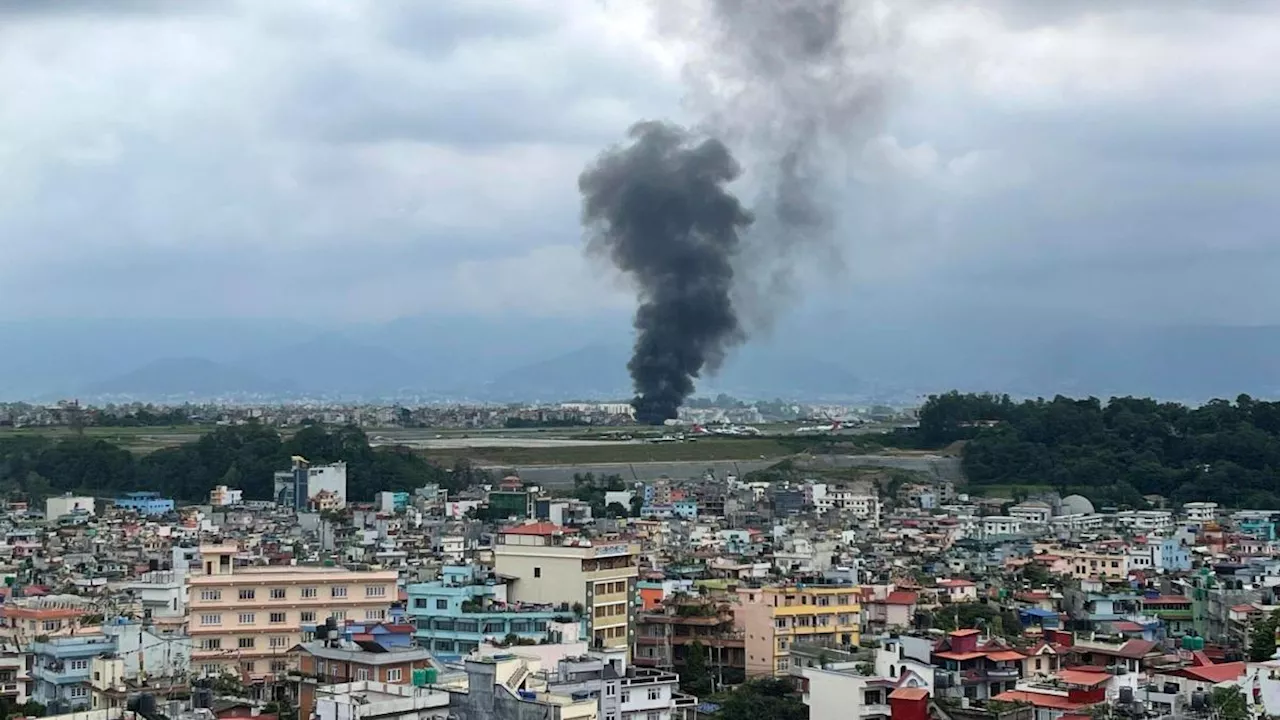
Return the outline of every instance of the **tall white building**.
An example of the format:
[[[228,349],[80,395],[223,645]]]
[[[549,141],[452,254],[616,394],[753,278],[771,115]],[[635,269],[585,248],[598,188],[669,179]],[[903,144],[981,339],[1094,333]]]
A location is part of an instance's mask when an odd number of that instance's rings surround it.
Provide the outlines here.
[[[83,496],[73,496],[70,492],[60,496],[50,497],[46,499],[46,519],[52,521],[62,516],[81,512],[90,515],[96,514],[96,502],[93,497]]]
[[[308,460],[300,456],[293,456],[291,470],[276,472],[274,476],[274,489],[277,503],[301,510],[307,508],[310,501],[322,492],[326,491],[337,497],[338,507],[345,507],[347,499],[347,468],[345,462],[339,462],[327,465],[312,466]]]

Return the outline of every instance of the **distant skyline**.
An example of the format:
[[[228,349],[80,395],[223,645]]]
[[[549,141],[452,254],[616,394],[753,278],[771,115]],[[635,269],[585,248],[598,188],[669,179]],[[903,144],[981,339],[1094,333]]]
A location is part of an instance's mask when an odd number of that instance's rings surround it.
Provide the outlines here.
[[[682,48],[657,38],[641,0],[382,0],[370,4],[329,0],[61,0],[0,0],[0,318],[293,318],[326,324],[374,322],[409,316],[625,317],[633,299],[612,273],[582,257],[577,176],[585,163],[640,118],[683,118]],[[1039,4],[1018,0],[883,2],[895,79],[882,134],[849,151],[842,271],[804,262],[807,313],[853,306],[888,323],[928,315],[931,307],[997,308],[1028,323],[1094,319],[1159,324],[1280,324],[1274,208],[1280,206],[1280,5],[1251,1],[1220,3],[1083,0]]]

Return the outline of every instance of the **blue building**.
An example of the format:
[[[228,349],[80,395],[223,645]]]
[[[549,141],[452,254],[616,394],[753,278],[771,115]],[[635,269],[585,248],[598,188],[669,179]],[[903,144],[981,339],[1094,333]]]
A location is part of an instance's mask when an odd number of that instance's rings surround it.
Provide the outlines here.
[[[175,509],[174,500],[161,497],[157,492],[130,492],[115,500],[114,505],[118,508],[133,510],[140,514],[149,516],[162,515],[171,512]]]
[[[420,645],[438,654],[465,654],[475,649],[486,639],[504,640],[509,634],[526,641],[539,642],[550,640],[564,622],[579,625],[579,638],[584,636],[580,619],[575,618],[572,609],[565,605],[506,603],[506,583],[479,566],[464,565],[460,566],[444,566],[441,580],[407,585],[408,615],[415,628],[414,639]]]
[[[58,637],[32,643],[30,649],[32,656],[32,699],[50,708],[51,712],[57,713],[89,708],[92,694],[90,681],[92,659],[117,653],[117,645],[114,637],[100,635]]]
[[[1164,539],[1161,543],[1161,566],[1167,572],[1189,571],[1191,567],[1191,561],[1188,549],[1175,539]]]

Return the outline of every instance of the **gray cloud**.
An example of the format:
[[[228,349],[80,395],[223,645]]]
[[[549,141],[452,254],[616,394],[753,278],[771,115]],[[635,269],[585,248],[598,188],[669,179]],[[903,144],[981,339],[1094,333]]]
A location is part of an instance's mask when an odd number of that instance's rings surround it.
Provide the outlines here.
[[[626,308],[627,292],[580,259],[575,177],[585,161],[637,117],[685,117],[680,47],[656,43],[631,4],[557,0],[346,3],[335,0],[232,2],[1,2],[0,85],[0,305],[3,315],[331,316],[353,319],[436,312],[567,314]],[[1150,5],[1130,3],[917,0],[895,18],[902,39],[892,59],[901,78],[884,113],[883,136],[850,142],[830,169],[840,208],[835,231],[850,265],[844,274],[802,273],[795,281],[810,306],[883,306],[883,317],[975,302],[1057,317],[1078,313],[1162,322],[1280,321],[1280,296],[1266,279],[1276,268],[1272,211],[1280,203],[1278,98],[1280,10],[1260,3]]]

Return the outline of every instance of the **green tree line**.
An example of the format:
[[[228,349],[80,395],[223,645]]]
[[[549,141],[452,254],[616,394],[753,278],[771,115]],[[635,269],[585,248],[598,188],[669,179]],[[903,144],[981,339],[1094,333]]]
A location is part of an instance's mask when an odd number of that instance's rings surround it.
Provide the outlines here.
[[[487,478],[463,461],[451,468],[440,466],[404,447],[370,447],[366,434],[355,425],[332,429],[310,424],[286,439],[274,429],[253,422],[244,425],[220,427],[191,442],[138,456],[105,440],[80,437],[58,440],[42,436],[13,436],[0,438],[0,490],[38,497],[69,491],[100,495],[132,490],[153,490],[180,500],[197,501],[206,498],[210,489],[219,483],[242,489],[247,499],[271,499],[274,491],[274,472],[290,468],[291,456],[299,455],[316,464],[344,461],[348,467],[348,498],[369,501],[377,491],[407,491],[428,483],[438,483],[454,491]]]
[[[923,445],[938,446],[964,439],[963,470],[973,485],[1043,485],[1086,495],[1096,502],[1133,507],[1144,506],[1143,495],[1157,494],[1178,502],[1206,500],[1237,507],[1266,508],[1280,507],[1280,403],[1259,401],[1242,394],[1234,401],[1214,400],[1198,407],[1134,397],[1073,399],[1061,396],[1016,402],[1007,395],[949,393],[930,397],[920,412],[919,439]]]

